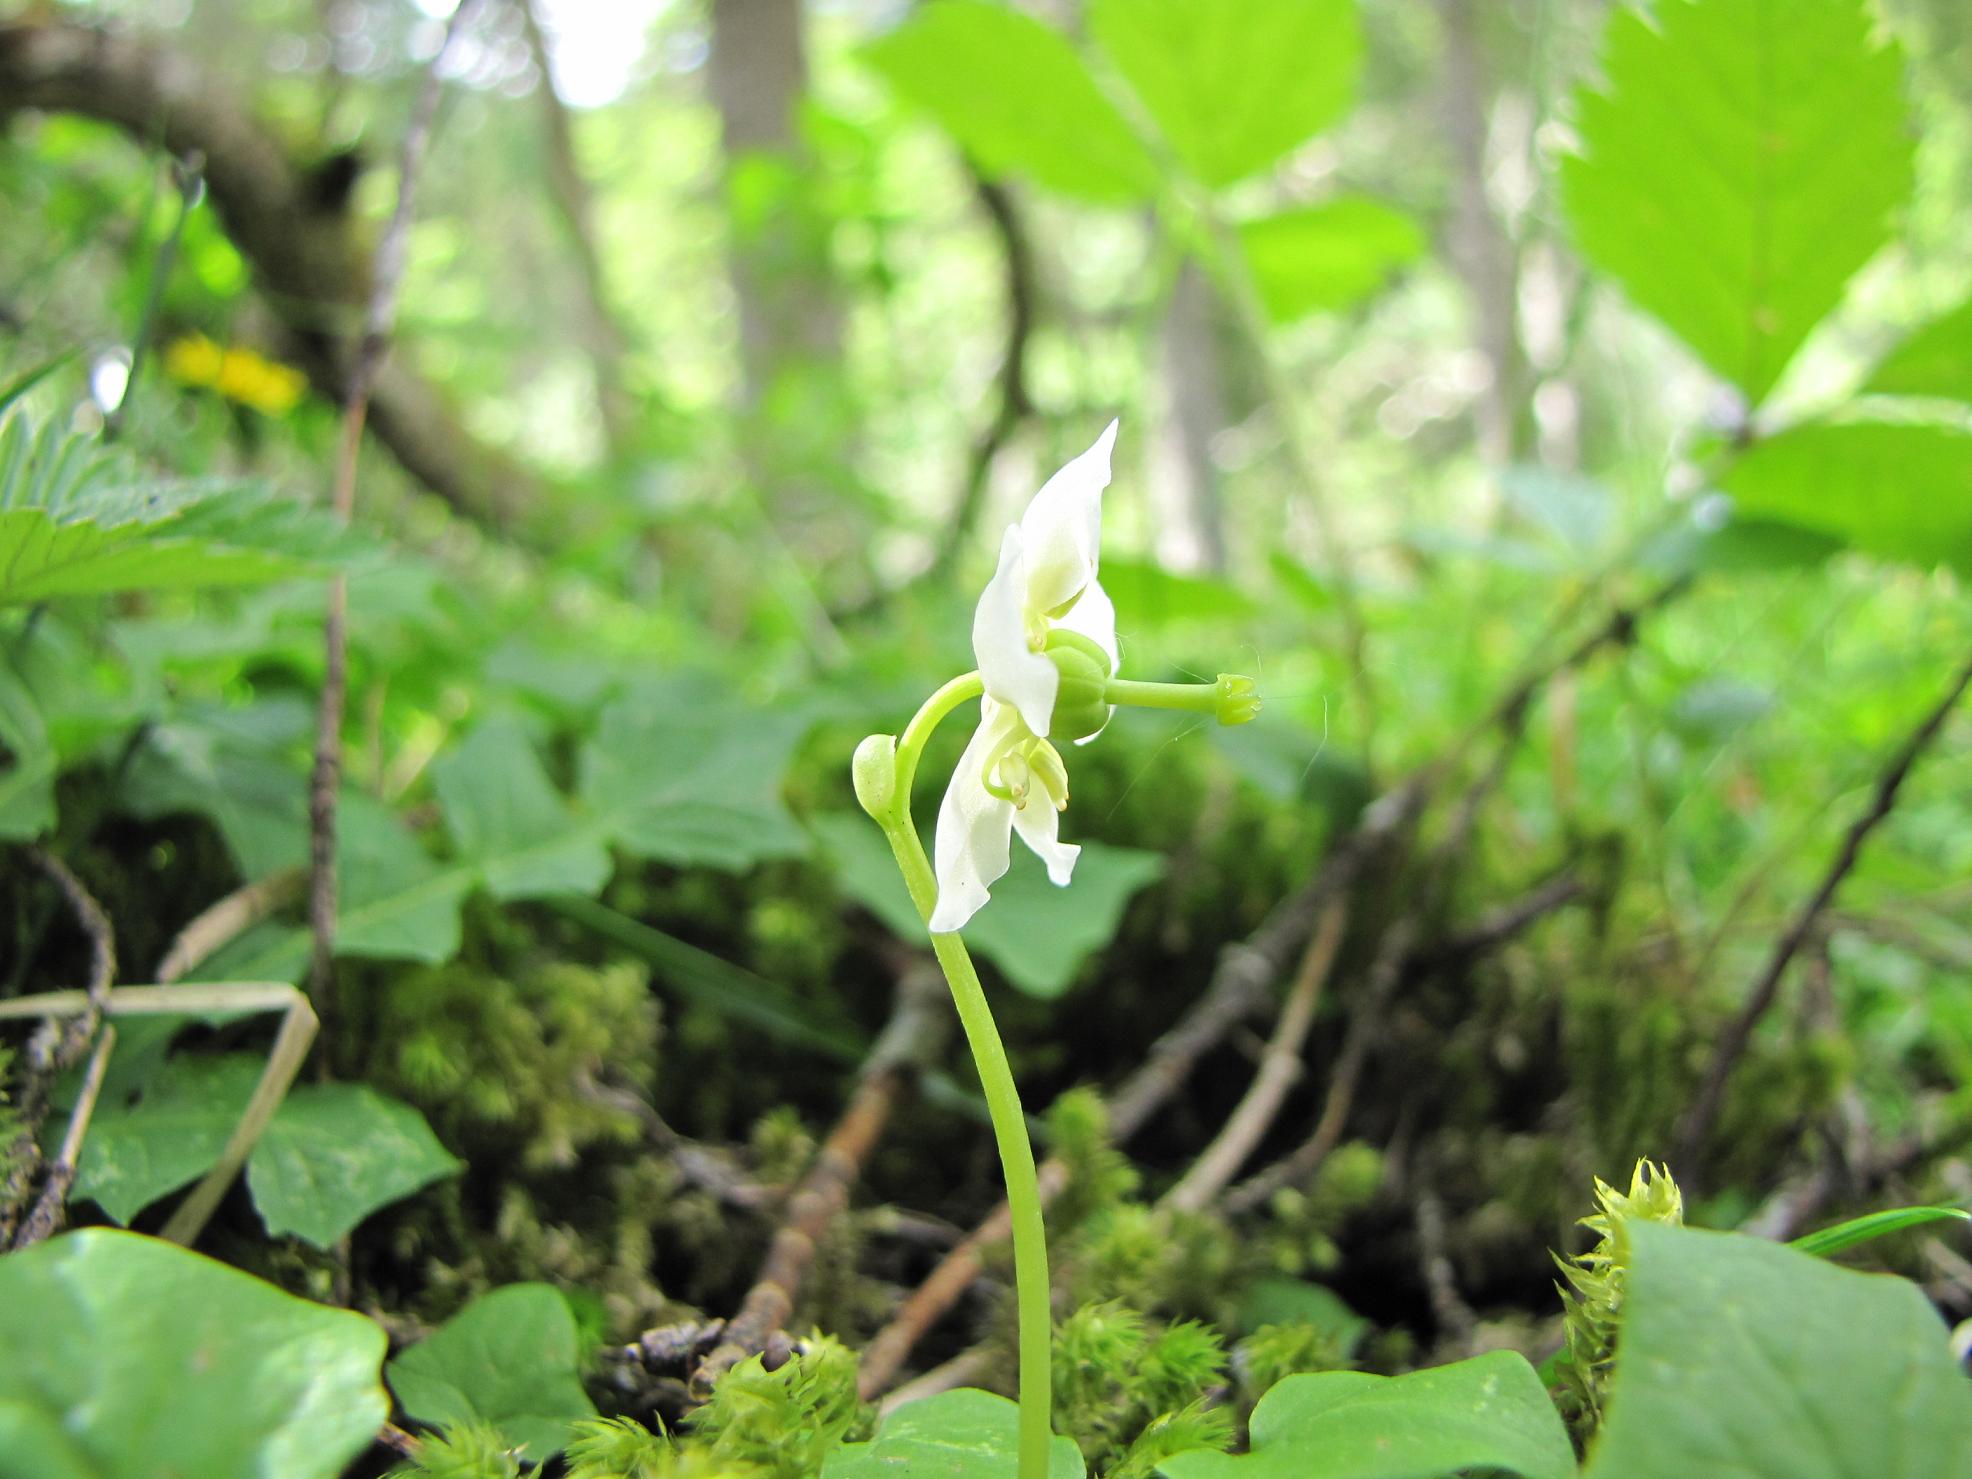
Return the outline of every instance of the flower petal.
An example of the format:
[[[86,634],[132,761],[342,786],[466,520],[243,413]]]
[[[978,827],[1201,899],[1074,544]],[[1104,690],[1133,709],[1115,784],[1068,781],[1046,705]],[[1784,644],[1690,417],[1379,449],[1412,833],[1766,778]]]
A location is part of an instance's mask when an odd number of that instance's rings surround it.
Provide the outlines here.
[[[1059,887],[1070,883],[1073,867],[1081,849],[1078,845],[1058,842],[1059,811],[1047,803],[1045,796],[1037,796],[1013,814],[1012,824],[1028,847],[1045,862],[1051,881]]]
[[[1075,597],[1096,575],[1100,542],[1101,494],[1111,480],[1111,453],[1119,425],[1113,420],[1088,451],[1071,460],[1052,476],[1037,493],[1022,518],[1021,529],[1027,562],[1026,605],[1038,611],[1050,613]]]
[[[1052,662],[1029,646],[1024,601],[1026,586],[1024,543],[1019,526],[1011,526],[1005,533],[996,572],[981,595],[974,617],[973,642],[975,658],[988,696],[1013,707],[1036,736],[1047,737],[1060,678]]]
[[[1069,611],[1055,622],[1055,626],[1090,638],[1107,653],[1112,676],[1120,667],[1120,654],[1117,636],[1115,606],[1098,581],[1092,578]]]
[[[990,886],[1004,875],[1009,865],[1010,837],[1014,809],[1011,803],[987,791],[983,782],[987,764],[1020,722],[1017,711],[982,699],[982,719],[961,758],[941,802],[934,841],[934,870],[939,891],[928,929],[937,934],[959,929],[988,901]]]

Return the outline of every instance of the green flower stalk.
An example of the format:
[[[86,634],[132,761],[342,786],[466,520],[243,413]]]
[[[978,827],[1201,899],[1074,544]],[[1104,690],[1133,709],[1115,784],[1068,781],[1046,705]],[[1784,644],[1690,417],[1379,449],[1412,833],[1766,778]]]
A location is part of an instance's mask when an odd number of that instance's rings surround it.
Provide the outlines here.
[[[1101,492],[1109,484],[1114,422],[1092,448],[1052,476],[1003,539],[997,568],[974,613],[973,644],[978,668],[941,686],[898,736],[872,735],[855,752],[852,774],[859,803],[883,829],[948,983],[986,1098],[1005,1180],[1014,1251],[1019,1337],[1019,1479],[1046,1479],[1050,1435],[1052,1317],[1042,1205],[1024,1111],[984,990],[958,931],[990,898],[990,888],[1007,870],[1013,833],[1043,860],[1054,884],[1067,886],[1080,848],[1059,840],[1059,821],[1069,802],[1069,770],[1056,740],[1085,743],[1100,733],[1118,704],[1210,713],[1225,725],[1248,722],[1260,705],[1252,679],[1224,674],[1213,684],[1156,684],[1117,679],[1116,612],[1097,580]],[[977,699],[980,721],[943,794],[935,836],[935,867],[922,846],[909,805],[923,746],[942,719]]]

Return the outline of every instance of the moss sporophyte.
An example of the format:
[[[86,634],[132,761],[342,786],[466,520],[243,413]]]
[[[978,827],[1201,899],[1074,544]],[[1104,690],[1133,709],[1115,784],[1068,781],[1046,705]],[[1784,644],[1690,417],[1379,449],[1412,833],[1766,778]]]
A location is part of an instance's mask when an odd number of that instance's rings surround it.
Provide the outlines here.
[[[977,604],[971,633],[977,669],[945,683],[924,704],[899,736],[871,735],[858,747],[851,770],[859,802],[884,830],[950,987],[985,1092],[1004,1173],[1013,1234],[1019,1325],[1020,1479],[1046,1479],[1049,1435],[1051,1316],[1041,1200],[1022,1106],[976,970],[957,932],[989,901],[991,887],[1007,872],[1013,833],[1042,859],[1054,884],[1068,886],[1080,848],[1060,840],[1060,820],[1070,801],[1070,769],[1061,746],[1086,744],[1101,732],[1118,706],[1176,709],[1211,715],[1224,725],[1254,719],[1261,703],[1252,679],[1227,673],[1210,684],[1171,684],[1120,679],[1115,608],[1098,581],[1101,505],[1118,425],[1112,422],[1091,448],[1053,474],[1002,538],[997,565]],[[910,814],[911,787],[924,745],[939,721],[977,699],[979,723],[945,789],[936,824],[933,862],[926,855]]]

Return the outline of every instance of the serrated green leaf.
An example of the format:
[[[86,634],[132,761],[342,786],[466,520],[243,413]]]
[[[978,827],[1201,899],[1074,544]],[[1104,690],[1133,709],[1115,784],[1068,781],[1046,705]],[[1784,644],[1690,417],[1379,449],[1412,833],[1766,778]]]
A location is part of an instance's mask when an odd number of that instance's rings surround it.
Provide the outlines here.
[[[1788,1246],[1816,1256],[1826,1257],[1853,1246],[1900,1231],[1943,1221],[1972,1221],[1972,1214],[1961,1208],[1940,1206],[1921,1206],[1884,1210],[1858,1217],[1791,1240]]]
[[[1090,11],[1092,33],[1140,98],[1175,151],[1196,179],[1215,187],[1230,184],[1268,166],[1340,117],[1351,101],[1362,60],[1362,35],[1352,0],[1099,0]]]
[[[1131,896],[1163,873],[1163,858],[1149,852],[1085,841],[1069,887],[1055,887],[1040,862],[1017,846],[1008,873],[992,887],[992,898],[964,929],[967,945],[994,963],[1011,983],[1026,994],[1045,999],[1057,998],[1073,983],[1086,959],[1110,941]],[[902,939],[921,939],[925,931],[881,832],[866,817],[836,814],[816,818],[812,826],[837,865],[836,881]]]
[[[1127,204],[1148,198],[1158,189],[1158,171],[1144,147],[1064,37],[1025,13],[987,0],[931,0],[892,32],[867,46],[865,56],[899,94],[928,112],[990,173],[1019,173],[1062,195],[1103,204]]]
[[[1354,1371],[1291,1375],[1262,1397],[1251,1419],[1251,1453],[1239,1456],[1197,1451],[1165,1460],[1158,1471],[1172,1479],[1434,1479],[1462,1471],[1497,1471],[1530,1479],[1572,1479],[1576,1469],[1573,1447],[1550,1398],[1531,1365],[1516,1352],[1498,1351],[1453,1364],[1387,1378]]]
[[[528,1460],[539,1463],[566,1447],[572,1423],[599,1415],[579,1380],[580,1356],[576,1325],[564,1296],[548,1284],[526,1283],[501,1287],[478,1297],[436,1331],[389,1362],[385,1376],[408,1415],[435,1428],[478,1423],[495,1429],[509,1446],[525,1448]]]
[[[463,1163],[444,1149],[417,1109],[360,1085],[316,1083],[292,1091],[264,1131],[247,1164],[247,1182],[270,1236],[295,1235],[319,1248],[328,1248],[373,1212],[459,1170]]]
[[[1902,56],[1893,45],[1875,43],[1863,0],[1663,0],[1651,11],[1619,9],[1608,24],[1603,87],[1579,95],[1577,126],[1583,152],[1562,162],[1563,200],[1582,252],[1755,403],[1764,398],[1808,333],[1837,304],[1847,281],[1888,238],[1891,217],[1912,188],[1913,144],[1900,87]]]
[[[89,1228],[0,1259],[0,1404],[18,1404],[53,1421],[94,1473],[106,1479],[146,1479],[159,1475],[279,1475],[286,1479],[329,1479],[369,1446],[390,1408],[377,1374],[386,1346],[383,1330],[360,1315],[309,1304],[234,1269],[174,1246],[125,1232]],[[58,1479],[61,1468],[19,1469],[26,1455],[9,1447],[0,1472]],[[48,1424],[35,1421],[46,1447]]]
[[[1903,1279],[1855,1272],[1761,1239],[1631,1220],[1623,1321],[1607,1415],[1585,1471],[1586,1479],[1681,1479],[1727,1473],[1786,1475],[1790,1479],[1963,1479],[1972,1473],[1972,1393],[1950,1356],[1946,1327],[1918,1288]]]
[[[1882,360],[1863,387],[1863,393],[1940,398],[1972,403],[1972,298],[1916,330]]]
[[[1776,519],[1843,541],[1858,549],[1927,566],[1945,562],[1972,569],[1972,433],[1933,423],[1802,424],[1757,444],[1731,466],[1720,482],[1740,512],[1758,518]]]
[[[823,1462],[821,1479],[1005,1479],[1015,1469],[1018,1439],[1018,1408],[1012,1401],[997,1395],[964,1387],[900,1407],[885,1418],[871,1443],[845,1444]],[[1083,1479],[1085,1464],[1072,1439],[1057,1435],[1050,1444],[1048,1479]]]
[[[1412,218],[1368,196],[1343,196],[1315,205],[1296,208],[1241,223],[1238,236],[1265,308],[1274,321],[1287,324],[1315,313],[1343,310],[1373,295],[1403,267],[1423,254],[1425,236]]]
[[[780,798],[782,780],[794,747],[813,722],[813,713],[793,707],[769,711],[744,707],[693,681],[649,687],[614,700],[603,711],[595,738],[583,754],[580,799],[589,814],[608,819],[611,834],[632,854],[684,865],[699,864],[738,869],[767,858],[797,855],[807,841]]]
[[[264,583],[323,567],[326,560],[345,559],[357,548],[347,530],[320,512],[248,487],[130,480],[122,461],[105,453],[95,438],[47,423],[35,430],[24,413],[0,421],[0,606],[132,590],[163,590]]]
[[[533,898],[561,893],[594,894],[607,881],[611,868],[603,818],[578,818],[549,781],[521,725],[505,717],[482,725],[432,765],[433,781],[461,859],[477,865],[480,883],[498,900]]]

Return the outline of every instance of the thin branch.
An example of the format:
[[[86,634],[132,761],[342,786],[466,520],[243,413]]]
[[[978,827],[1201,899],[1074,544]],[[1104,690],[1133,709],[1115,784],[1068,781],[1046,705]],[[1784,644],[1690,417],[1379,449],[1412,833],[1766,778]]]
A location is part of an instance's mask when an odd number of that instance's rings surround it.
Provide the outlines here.
[[[1428,969],[1441,969],[1454,962],[1485,954],[1505,944],[1548,915],[1588,894],[1587,886],[1579,874],[1571,870],[1557,874],[1525,894],[1481,915],[1473,923],[1441,940],[1419,956],[1418,966]]]
[[[239,1121],[214,1166],[176,1210],[159,1236],[190,1246],[258,1140],[292,1082],[316,1030],[316,1018],[305,996],[292,984],[273,982],[233,982],[130,986],[110,989],[100,1007],[107,1016],[282,1011],[285,1015],[261,1077]],[[62,990],[0,1001],[0,1020],[71,1018],[91,1010],[91,995],[81,990]]]
[[[751,1180],[727,1154],[684,1136],[666,1121],[642,1094],[617,1085],[584,1079],[575,1083],[576,1096],[637,1120],[649,1141],[677,1170],[686,1181],[735,1209],[756,1213],[765,1212],[783,1198],[786,1188]]]
[[[100,1025],[104,1004],[115,977],[116,965],[113,928],[101,905],[62,860],[37,847],[28,849],[29,859],[57,885],[76,921],[90,942],[90,964],[85,1007],[56,1039],[40,1040],[30,1047],[29,1068],[42,1073],[57,1073],[74,1065],[85,1054]]]
[[[37,1202],[10,1245],[15,1251],[45,1240],[59,1230],[65,1217],[67,1197],[74,1183],[83,1140],[93,1116],[116,1037],[115,1028],[106,1024],[98,1037],[82,1081],[61,1146],[44,1179]]]
[[[1711,1134],[1731,1074],[1750,1043],[1755,1028],[1774,1003],[1788,966],[1812,933],[1841,884],[1857,863],[1865,840],[1891,814],[1905,779],[1942,729],[1951,712],[1972,681],[1972,660],[1967,661],[1941,698],[1909,734],[1878,778],[1869,807],[1850,827],[1819,884],[1776,945],[1741,1010],[1721,1033],[1706,1073],[1678,1134],[1678,1169],[1688,1183],[1695,1179],[1700,1157]]]
[[[361,337],[347,378],[331,505],[336,518],[347,524],[353,513],[358,455],[372,387],[387,348],[406,258],[414,192],[442,89],[445,64],[465,24],[478,7],[478,0],[460,0],[448,23],[443,42],[423,80],[400,146],[397,201],[374,254],[374,273]],[[342,764],[342,732],[347,680],[347,578],[340,572],[331,579],[324,628],[325,663],[308,800],[310,843],[309,921],[311,940],[308,989],[320,1012],[333,1020],[330,999],[337,911],[336,814]]]
[[[1190,1212],[1200,1211],[1215,1199],[1250,1156],[1276,1118],[1288,1092],[1302,1072],[1301,1052],[1315,1017],[1321,993],[1339,951],[1349,913],[1347,896],[1339,895],[1328,900],[1291,987],[1276,1028],[1248,1090],[1211,1143],[1161,1201],[1161,1208]]]
[[[1351,1020],[1331,1076],[1329,1089],[1314,1130],[1302,1144],[1279,1161],[1229,1190],[1220,1203],[1227,1214],[1235,1216],[1263,1204],[1278,1190],[1304,1181],[1316,1172],[1339,1141],[1354,1101],[1354,1096],[1374,1042],[1383,1027],[1386,1010],[1405,971],[1417,933],[1417,916],[1407,913],[1386,932],[1370,968],[1367,987],[1353,1007]]]
[[[908,1085],[942,1043],[948,1030],[948,1013],[942,1010],[943,982],[936,972],[915,965],[900,980],[891,1021],[872,1049],[848,1104],[789,1200],[786,1219],[775,1234],[756,1281],[725,1328],[720,1342],[699,1364],[690,1381],[693,1392],[704,1398],[720,1376],[741,1360],[766,1350],[770,1341],[787,1323],[820,1239],[848,1203],[852,1188]]]
[[[975,172],[975,193],[1000,238],[1005,277],[1006,341],[997,377],[998,399],[993,419],[981,430],[972,448],[960,499],[948,524],[928,575],[934,578],[949,571],[969,539],[980,515],[994,461],[1033,407],[1026,386],[1027,351],[1035,320],[1036,294],[1033,253],[1023,224],[1008,188]]]

